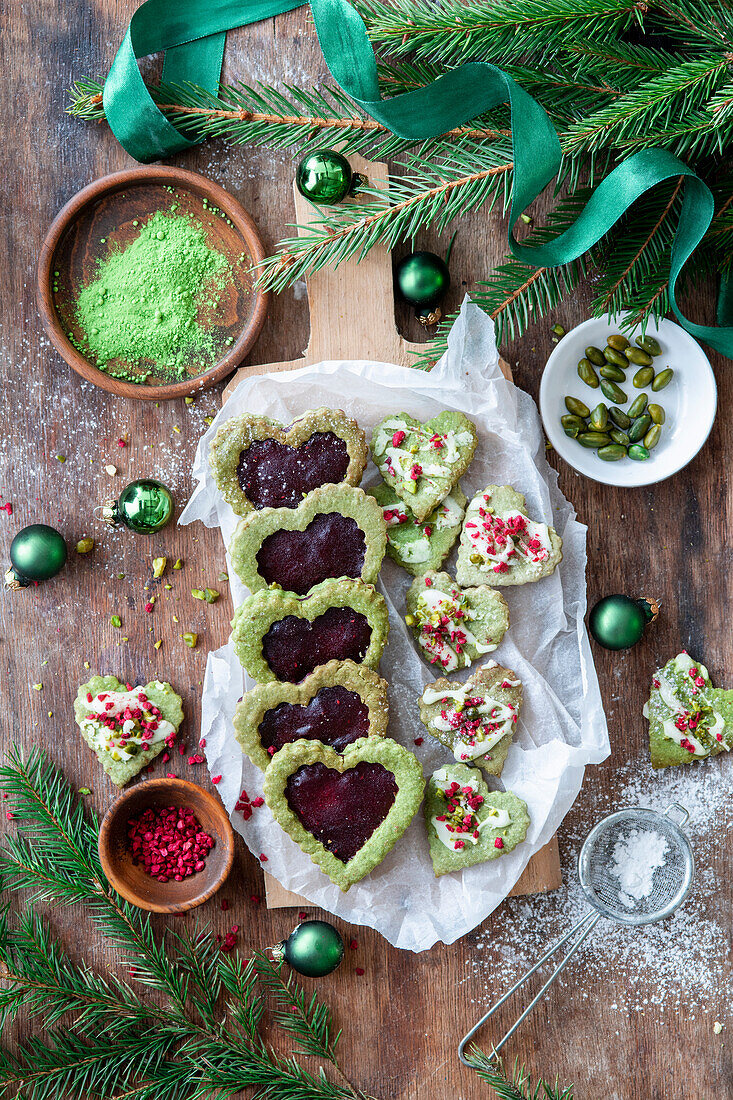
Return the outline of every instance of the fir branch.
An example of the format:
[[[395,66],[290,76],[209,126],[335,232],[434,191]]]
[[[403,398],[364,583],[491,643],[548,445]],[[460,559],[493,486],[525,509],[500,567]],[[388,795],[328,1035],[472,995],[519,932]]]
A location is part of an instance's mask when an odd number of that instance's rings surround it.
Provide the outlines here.
[[[563,136],[563,152],[568,155],[594,151],[611,145],[622,152],[629,144],[633,147],[656,144],[656,129],[661,119],[665,125],[672,119],[684,118],[686,114],[697,112],[724,81],[731,63],[723,57],[714,56],[700,61],[684,62],[649,80],[637,88],[571,126]]]
[[[506,204],[513,165],[509,148],[499,143],[492,147],[477,147],[465,143],[454,150],[451,159],[434,168],[421,166],[416,159],[407,160],[405,167],[414,175],[390,182],[389,191],[367,187],[361,192],[362,200],[342,207],[337,213],[317,218],[307,226],[303,235],[280,242],[278,254],[265,260],[259,268],[258,286],[279,291],[297,280],[327,265],[334,267],[353,256],[363,257],[370,248],[379,242],[391,249],[399,239],[412,237],[423,227],[434,222],[440,230],[457,215],[486,206],[490,209],[501,193]],[[468,164],[482,165],[473,171],[466,172]]]
[[[223,138],[235,145],[248,144],[279,149],[294,148],[303,153],[318,147],[336,145],[345,154],[369,152],[372,158],[393,156],[415,143],[397,137],[381,124],[363,113],[353,101],[338,88],[323,90],[303,90],[288,85],[285,92],[260,84],[256,88],[244,84],[220,85],[217,96],[196,84],[187,83],[182,85],[163,84],[147,86],[154,100],[169,121],[190,139]],[[102,98],[103,85],[97,81],[82,78],[70,89],[68,114],[83,120],[101,122],[105,120]],[[510,131],[498,132],[495,128],[461,126],[435,140],[447,141],[465,138],[489,141],[512,135]],[[423,144],[432,147],[432,141]]]
[[[669,270],[668,254],[674,236],[681,204],[682,176],[670,186],[659,186],[652,196],[648,196],[622,219],[614,231],[612,244],[604,252],[601,275],[594,301],[594,310],[598,315],[607,314],[611,316],[624,310],[643,284],[650,278],[658,285],[660,273]]]
[[[316,993],[309,1001],[291,972],[286,978],[282,973],[282,965],[276,966],[263,952],[256,952],[255,959],[259,978],[265,988],[274,996],[277,1006],[275,1017],[281,1027],[298,1040],[299,1052],[323,1058],[337,1065],[335,1051],[341,1032],[332,1037],[332,1019],[330,1011],[326,1005],[318,1003]]]
[[[418,59],[440,60],[441,64],[453,66],[469,59],[486,58],[498,64],[522,54],[529,54],[539,59],[551,55],[561,42],[564,48],[575,39],[614,37],[624,28],[640,20],[647,4],[630,0],[496,0],[489,6],[482,0],[444,0],[437,4],[430,0],[362,0],[356,6],[366,23],[370,37],[397,57],[409,54]]]
[[[507,1077],[501,1061],[496,1054],[488,1055],[474,1045],[470,1049],[467,1059],[481,1079],[490,1085],[500,1100],[573,1100],[573,1086],[560,1087],[556,1080],[554,1086],[541,1079],[533,1088],[526,1069],[515,1060],[511,1079]]]
[[[497,345],[505,339],[516,339],[523,333],[531,321],[536,320],[557,307],[564,297],[575,289],[586,273],[586,258],[582,257],[571,263],[555,268],[534,267],[512,256],[494,270],[489,280],[479,282],[471,295],[471,300],[495,321]],[[523,243],[530,245],[544,243],[573,224],[588,198],[589,190],[580,188],[561,202],[549,216],[547,226],[535,228]],[[449,332],[458,313],[453,313],[441,322],[434,336],[415,356],[414,366],[429,370],[447,350]]]
[[[159,943],[154,940],[147,919],[125,908],[98,871],[96,833],[61,777],[39,750],[25,759],[14,750],[11,765],[0,768],[0,786],[14,797],[13,808],[25,811],[17,821],[26,838],[8,838],[2,858],[6,889],[17,890],[28,886],[64,902],[80,900],[67,879],[76,869],[83,873],[80,888],[85,911],[97,925],[135,959],[132,976],[167,993],[168,1006],[142,1000],[132,985],[117,978],[101,978],[84,964],[73,964],[53,939],[45,923],[30,910],[11,925],[5,909],[0,914],[0,1019],[12,1020],[20,1010],[41,1024],[41,1033],[12,1052],[0,1049],[0,1098],[27,1100],[218,1100],[251,1087],[260,1100],[369,1100],[348,1082],[336,1060],[330,1012],[314,998],[308,1000],[294,981],[284,981],[264,956],[259,958],[263,990],[258,992],[256,964],[220,953],[211,934],[203,930],[189,936],[170,933]],[[276,994],[283,1023],[307,1053],[317,1055],[340,1079],[332,1082],[321,1067],[313,1073],[267,1047],[258,1031],[267,990]],[[41,870],[57,856],[61,871]],[[285,1021],[287,1005],[294,1010]]]

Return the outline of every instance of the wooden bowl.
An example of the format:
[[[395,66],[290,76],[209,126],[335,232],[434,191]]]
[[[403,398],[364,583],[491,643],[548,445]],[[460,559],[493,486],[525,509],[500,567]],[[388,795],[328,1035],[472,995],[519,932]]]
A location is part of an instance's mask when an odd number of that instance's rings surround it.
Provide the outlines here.
[[[234,834],[227,814],[219,799],[192,782],[176,778],[163,778],[139,783],[120,796],[107,811],[101,825],[98,841],[99,854],[103,870],[114,889],[128,901],[142,909],[160,913],[180,913],[200,905],[211,897],[224,883],[232,867],[234,852]],[[171,880],[163,884],[148,874],[141,865],[134,865],[128,845],[128,821],[149,808],[158,809],[168,806],[185,806],[194,812],[204,831],[214,838],[215,844],[207,856],[204,869],[178,882]]]
[[[239,203],[219,185],[196,173],[172,167],[154,166],[128,170],[103,177],[78,192],[56,216],[43,242],[38,264],[37,301],[43,324],[51,343],[71,367],[85,379],[114,394],[135,399],[156,400],[187,396],[204,390],[232,372],[251,349],[263,325],[269,295],[254,288],[249,268],[263,259],[266,252],[251,218]],[[181,212],[192,214],[205,230],[208,243],[224,254],[231,264],[234,277],[225,297],[223,324],[217,324],[217,338],[234,340],[219,360],[203,373],[193,374],[179,381],[169,383],[154,379],[138,383],[121,380],[97,368],[74,344],[68,335],[70,331],[78,342],[84,336],[74,316],[74,303],[79,290],[95,278],[98,259],[108,257],[111,246],[123,246],[136,237],[139,229],[133,225],[159,210],[168,211],[174,198]],[[226,217],[204,212],[202,201],[218,209]]]

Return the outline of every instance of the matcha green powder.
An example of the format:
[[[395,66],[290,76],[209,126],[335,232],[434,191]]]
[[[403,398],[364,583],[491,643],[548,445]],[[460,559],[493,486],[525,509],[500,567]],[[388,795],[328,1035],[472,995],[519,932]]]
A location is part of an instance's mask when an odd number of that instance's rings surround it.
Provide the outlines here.
[[[208,245],[204,228],[188,215],[158,211],[149,218],[133,241],[99,261],[97,277],[79,292],[74,316],[83,333],[81,350],[110,374],[133,381],[142,381],[151,374],[177,378],[199,373],[214,364],[221,351],[222,339],[216,341],[211,326],[219,302],[218,293],[232,272],[226,257]]]

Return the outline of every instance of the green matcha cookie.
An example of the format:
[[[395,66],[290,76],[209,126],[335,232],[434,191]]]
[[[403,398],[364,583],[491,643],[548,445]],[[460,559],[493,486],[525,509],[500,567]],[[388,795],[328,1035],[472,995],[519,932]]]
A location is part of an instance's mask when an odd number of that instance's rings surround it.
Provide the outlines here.
[[[649,721],[649,735],[652,767],[657,768],[685,764],[730,750],[733,740],[733,692],[713,690],[707,668],[682,651],[654,674],[650,697],[643,709],[643,714]]]
[[[526,502],[524,496],[509,486],[490,485],[474,497],[467,508],[460,541],[456,571],[456,578],[461,585],[489,584],[493,586],[518,585],[538,580],[552,573],[562,558],[562,541],[552,527],[529,519],[526,514]]]
[[[419,702],[420,718],[430,734],[449,749],[457,761],[475,763],[489,774],[500,776],[511,744],[522,701],[522,684],[513,671],[500,666],[494,661],[489,661],[476,670],[464,683],[441,678],[425,688]]]
[[[326,580],[313,587],[306,597],[275,589],[261,590],[246,598],[234,613],[231,638],[238,658],[253,678],[260,683],[276,680],[298,684],[316,668],[333,660],[352,660],[372,668],[377,667],[389,633],[389,620],[386,602],[373,586],[358,580],[342,578]]]
[[[368,737],[357,741],[346,748],[342,756],[317,741],[301,740],[285,745],[274,757],[265,774],[264,791],[266,802],[278,823],[343,892],[372,871],[385,857],[406,830],[419,807],[425,785],[421,767],[414,755],[391,739]]]
[[[387,528],[387,552],[391,558],[413,576],[418,576],[427,571],[439,569],[448,556],[459,535],[467,500],[459,486],[455,486],[448,495],[421,523],[388,485],[382,483],[366,491],[381,505]]]
[[[501,594],[486,586],[461,589],[447,573],[431,571],[413,581],[407,593],[405,622],[411,629],[420,647],[421,655],[429,663],[449,672],[469,666],[477,658],[496,649],[509,625],[509,608]]]
[[[74,704],[75,717],[83,738],[97,756],[105,771],[117,786],[122,787],[154,759],[174,738],[183,720],[182,700],[173,690],[170,684],[153,681],[142,687],[128,688],[113,676],[93,676],[89,682],[80,686]]]
[[[333,660],[317,669],[298,684],[272,682],[260,685],[245,694],[235,708],[233,722],[236,738],[252,762],[264,772],[269,765],[272,757],[284,744],[305,738],[318,741],[341,753],[348,745],[365,736],[385,737],[388,720],[387,684],[377,673],[350,660],[342,661]]]
[[[405,413],[394,414],[381,421],[374,430],[371,445],[373,458],[384,480],[409,507],[414,517],[421,523],[451,491],[470,464],[477,444],[477,434],[474,424],[460,412],[445,411],[423,424]]]
[[[375,500],[358,488],[343,484],[319,488],[307,494],[296,508],[267,508],[253,512],[239,520],[229,547],[233,567],[244,584],[253,592],[272,584],[304,596],[316,583],[331,577],[359,577],[368,584],[376,581],[386,546],[386,529],[382,512]]]
[[[525,839],[530,822],[525,802],[510,792],[490,792],[477,770],[458,763],[447,765],[435,771],[428,782],[424,807],[430,853],[436,877],[469,866],[495,859],[510,852]]]
[[[209,449],[209,463],[216,483],[224,498],[239,516],[265,508],[296,507],[308,492],[323,485],[345,482],[351,485],[359,485],[368,456],[365,437],[355,421],[340,410],[320,408],[306,413],[287,428],[264,416],[245,414],[230,418],[217,430]]]

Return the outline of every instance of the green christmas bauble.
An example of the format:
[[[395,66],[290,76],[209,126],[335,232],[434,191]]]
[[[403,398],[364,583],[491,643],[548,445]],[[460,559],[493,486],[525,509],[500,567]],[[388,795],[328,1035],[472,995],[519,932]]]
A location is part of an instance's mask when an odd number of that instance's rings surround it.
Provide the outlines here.
[[[297,168],[296,184],[300,193],[314,203],[335,204],[343,200],[352,188],[354,178],[349,162],[342,154],[330,149],[320,149],[307,154],[301,161]]]
[[[291,967],[302,975],[310,977],[322,977],[334,971],[341,963],[344,953],[343,939],[337,929],[329,923],[321,920],[311,920],[300,923],[280,946],[279,951]]]
[[[124,488],[117,501],[111,500],[105,502],[102,512],[104,519],[113,526],[120,522],[136,533],[150,534],[158,531],[169,523],[173,515],[174,505],[172,494],[168,488],[156,479],[149,478],[136,480]]]
[[[54,528],[45,524],[33,524],[22,529],[13,539],[10,549],[10,559],[12,568],[8,570],[5,576],[6,585],[14,589],[28,587],[29,583],[45,581],[57,575],[66,563],[67,557],[67,547],[61,534]]]
[[[450,274],[447,265],[439,256],[427,251],[417,251],[403,258],[397,265],[395,278],[398,290],[404,300],[418,310],[418,318],[430,325],[440,318],[441,312],[438,307],[450,287]]]
[[[647,598],[635,599],[619,594],[614,594],[603,598],[596,603],[589,615],[589,629],[594,639],[607,649],[618,650],[629,648],[636,644],[642,637],[646,626],[657,618],[659,607],[656,601]]]

